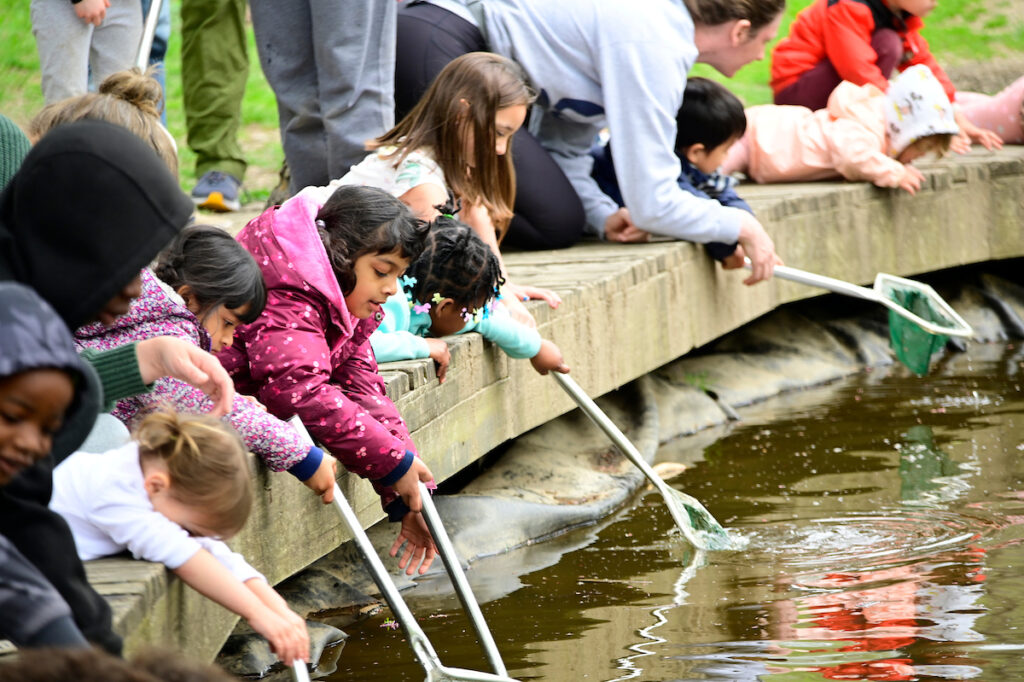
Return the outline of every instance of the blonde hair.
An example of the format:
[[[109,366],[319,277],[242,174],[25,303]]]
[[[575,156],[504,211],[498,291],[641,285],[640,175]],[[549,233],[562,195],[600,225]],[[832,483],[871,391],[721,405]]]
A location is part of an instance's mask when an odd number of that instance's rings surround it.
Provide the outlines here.
[[[919,138],[900,151],[898,155],[906,151],[911,151],[917,156],[924,156],[930,153],[934,153],[938,159],[943,157],[949,150],[954,135],[950,133],[938,133]]]
[[[148,415],[135,430],[134,438],[138,443],[141,462],[159,459],[167,468],[170,479],[169,495],[184,505],[202,510],[209,526],[223,538],[230,538],[243,527],[251,510],[253,499],[249,459],[246,449],[237,433],[228,424],[209,416],[161,411]]]
[[[122,126],[152,146],[174,175],[178,176],[178,163],[177,150],[173,138],[160,121],[163,95],[159,82],[152,76],[155,67],[151,67],[144,73],[136,67],[109,75],[101,84],[97,92],[67,98],[44,107],[28,124],[28,135],[35,141],[58,125],[85,119],[101,120]]]
[[[463,54],[445,66],[413,109],[393,129],[367,144],[368,150],[394,144],[399,149],[393,156],[396,168],[410,152],[426,147],[430,148],[445,177],[446,182],[457,198],[486,207],[500,234],[512,219],[516,185],[511,142],[503,157],[496,154],[495,117],[499,110],[518,105],[529,106],[537,95],[527,84],[525,74],[518,64],[497,54],[481,52]],[[470,134],[473,141],[473,164],[465,157],[464,148]]]

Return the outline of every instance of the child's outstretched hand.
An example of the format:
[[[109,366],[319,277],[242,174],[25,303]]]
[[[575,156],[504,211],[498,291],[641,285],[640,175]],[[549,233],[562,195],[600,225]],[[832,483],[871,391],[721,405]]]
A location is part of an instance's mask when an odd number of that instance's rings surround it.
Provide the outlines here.
[[[427,338],[426,341],[430,352],[429,356],[435,363],[435,368],[439,383],[443,383],[446,377],[446,373],[449,366],[451,357],[449,349],[446,342],[440,339],[432,338]]]
[[[569,373],[570,369],[565,363],[563,356],[559,348],[550,340],[542,339],[540,349],[536,355],[530,360],[535,370],[542,375],[546,375],[550,371],[556,371],[565,374]]]
[[[397,556],[399,550],[404,543],[405,550],[398,564],[400,569],[405,569],[407,575],[413,575],[417,570],[421,574],[426,573],[437,554],[437,550],[421,512],[408,512],[402,519],[400,532],[390,551],[392,557]]]
[[[267,639],[273,651],[281,661],[288,665],[297,660],[308,661],[310,646],[305,621],[292,611],[289,615],[277,612],[266,606],[261,604],[261,608],[251,617],[247,621],[253,630]]]
[[[898,187],[913,195],[919,190],[924,179],[923,173],[918,169],[910,165],[904,165],[904,174],[900,181]]]
[[[312,476],[302,483],[308,487],[317,495],[321,497],[323,504],[330,504],[334,498],[334,485],[336,481],[336,460],[328,454],[324,453],[320,466]]]
[[[392,557],[396,556],[402,545],[406,545],[405,551],[399,562],[399,568],[405,568],[408,575],[412,575],[418,566],[421,574],[428,570],[437,552],[436,547],[421,514],[422,508],[418,482],[432,483],[434,479],[433,474],[422,460],[416,457],[409,469],[392,487],[402,498],[411,511],[402,518],[402,528],[390,551]]]

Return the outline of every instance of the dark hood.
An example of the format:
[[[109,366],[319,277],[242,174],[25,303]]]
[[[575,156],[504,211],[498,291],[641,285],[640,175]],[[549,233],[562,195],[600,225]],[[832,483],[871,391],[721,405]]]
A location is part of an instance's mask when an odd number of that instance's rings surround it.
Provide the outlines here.
[[[70,332],[56,312],[31,289],[18,283],[0,282],[0,378],[39,368],[56,368],[66,370],[72,375],[75,387],[74,398],[61,427],[54,439],[53,453],[58,461],[78,447],[91,430],[99,410],[101,390],[93,372],[78,356]]]
[[[87,120],[59,126],[44,136],[31,152],[0,197],[0,280],[14,280],[33,287],[72,329],[92,320],[109,300],[135,277],[184,226],[193,211],[191,200],[181,191],[174,176],[148,145],[122,127],[98,121]]]

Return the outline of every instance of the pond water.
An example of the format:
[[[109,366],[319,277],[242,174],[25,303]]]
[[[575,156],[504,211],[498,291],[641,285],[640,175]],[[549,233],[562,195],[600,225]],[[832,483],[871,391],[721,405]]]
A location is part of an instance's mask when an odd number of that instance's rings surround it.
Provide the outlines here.
[[[769,682],[824,680],[1024,680],[1024,407],[1024,353],[1011,346],[974,345],[968,353],[943,357],[925,379],[913,377],[900,368],[867,372],[826,387],[794,393],[742,411],[743,422],[663,446],[658,459],[685,462],[688,469],[669,483],[699,498],[723,524],[749,541],[743,552],[697,552],[679,537],[657,493],[642,490],[632,504],[604,522],[507,555],[475,562],[469,574],[511,676],[524,680],[761,680]],[[400,631],[385,627],[386,611],[352,628],[331,680],[421,680],[425,677]],[[445,665],[488,670],[456,599],[432,581],[404,593]]]

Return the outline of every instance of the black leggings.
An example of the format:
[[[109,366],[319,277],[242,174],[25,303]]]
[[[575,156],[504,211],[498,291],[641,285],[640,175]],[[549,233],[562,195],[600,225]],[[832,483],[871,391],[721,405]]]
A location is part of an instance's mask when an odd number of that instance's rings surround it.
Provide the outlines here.
[[[514,207],[515,215],[502,245],[526,249],[551,249],[571,246],[581,238],[585,221],[585,214],[578,196],[561,169],[524,126],[513,138],[513,156],[517,179],[517,194]],[[414,3],[400,8],[398,15],[395,96],[396,104],[395,119],[399,120],[410,111],[442,68],[453,59],[468,52],[489,50],[478,28],[447,10],[425,3]]]

